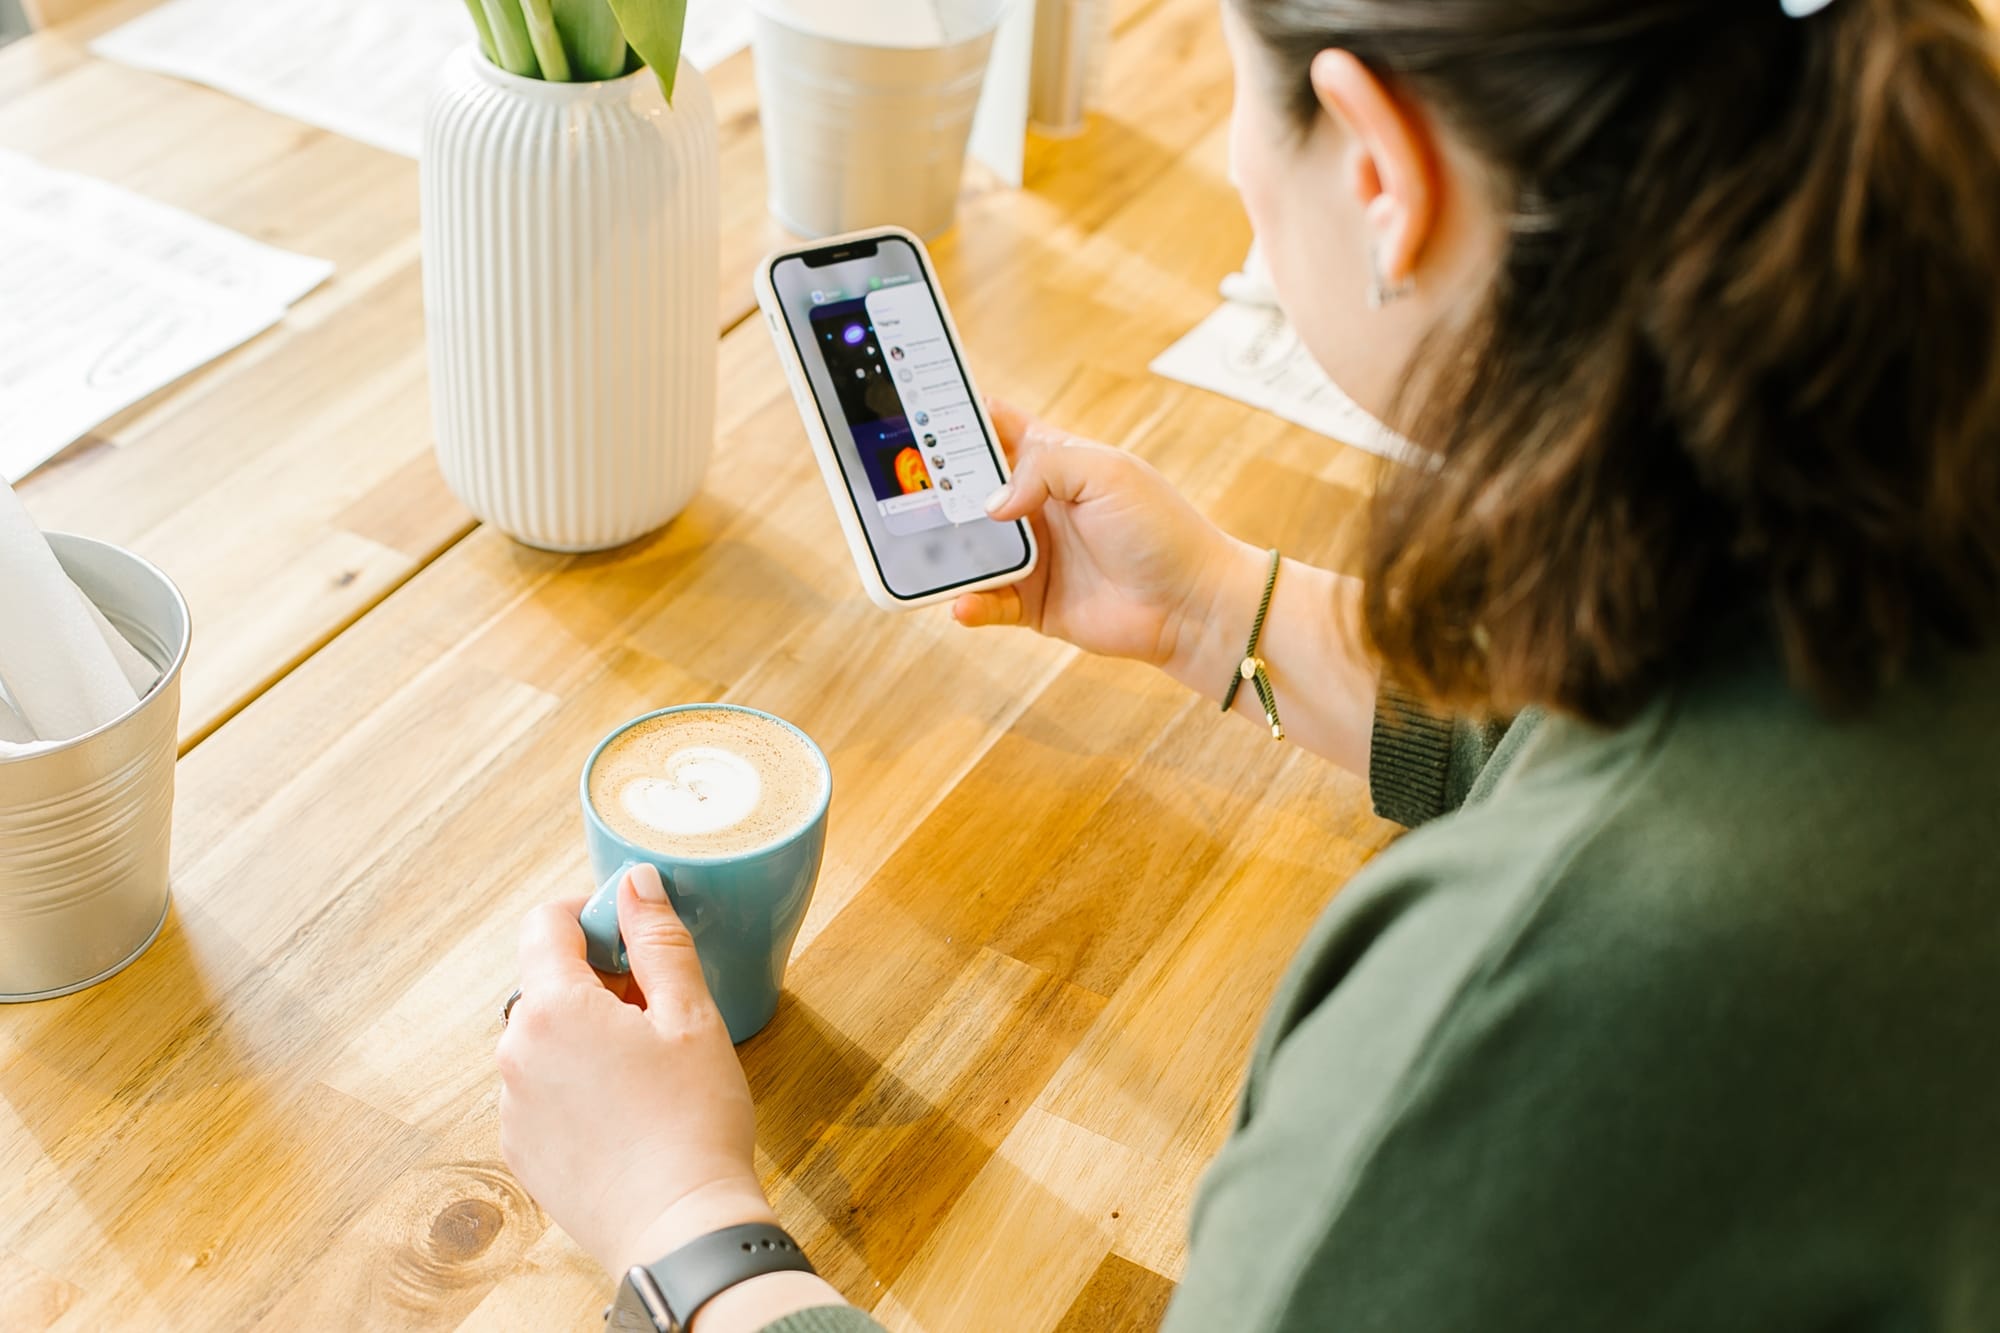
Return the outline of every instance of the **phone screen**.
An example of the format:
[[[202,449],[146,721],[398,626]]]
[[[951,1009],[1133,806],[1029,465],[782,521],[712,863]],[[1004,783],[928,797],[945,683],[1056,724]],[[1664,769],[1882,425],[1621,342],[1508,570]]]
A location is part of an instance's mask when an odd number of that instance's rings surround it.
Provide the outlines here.
[[[984,503],[1001,482],[998,445],[987,434],[959,353],[945,326],[937,294],[914,247],[904,238],[888,236],[780,258],[770,273],[787,330],[799,355],[883,582],[893,596],[911,600],[1024,568],[1030,556],[1023,524],[994,522],[985,516]]]

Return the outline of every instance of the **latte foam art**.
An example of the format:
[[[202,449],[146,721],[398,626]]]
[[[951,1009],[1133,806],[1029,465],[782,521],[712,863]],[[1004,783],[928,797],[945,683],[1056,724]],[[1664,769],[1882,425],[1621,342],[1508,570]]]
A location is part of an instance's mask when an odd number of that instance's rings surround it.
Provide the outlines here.
[[[756,811],[762,794],[758,771],[746,758],[715,746],[693,746],[673,751],[663,763],[661,775],[644,777],[628,782],[620,792],[621,803],[632,818],[666,835],[691,836],[722,831],[743,821]]]

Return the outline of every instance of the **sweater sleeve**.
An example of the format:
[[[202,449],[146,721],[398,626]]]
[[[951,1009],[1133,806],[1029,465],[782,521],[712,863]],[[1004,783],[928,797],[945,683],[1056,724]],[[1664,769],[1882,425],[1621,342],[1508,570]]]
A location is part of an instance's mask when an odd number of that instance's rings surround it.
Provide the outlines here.
[[[868,1314],[852,1306],[825,1306],[807,1309],[784,1317],[766,1326],[761,1333],[885,1333],[883,1327]]]
[[[1376,814],[1413,828],[1454,811],[1463,805],[1509,730],[1509,722],[1497,720],[1483,722],[1439,715],[1385,681],[1380,689],[1371,743],[1369,780]]]

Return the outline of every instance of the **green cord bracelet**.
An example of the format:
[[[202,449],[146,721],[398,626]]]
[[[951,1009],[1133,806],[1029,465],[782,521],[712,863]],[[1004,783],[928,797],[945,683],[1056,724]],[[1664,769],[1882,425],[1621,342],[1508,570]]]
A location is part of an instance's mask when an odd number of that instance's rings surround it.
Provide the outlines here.
[[[1263,593],[1242,661],[1232,675],[1222,703],[1222,711],[1226,713],[1232,709],[1241,685],[1246,681],[1251,681],[1275,740],[1284,740],[1284,732],[1278,716],[1275,696],[1264,661],[1256,654],[1273,597],[1281,563],[1281,554],[1276,548],[1269,551],[1270,565]]]

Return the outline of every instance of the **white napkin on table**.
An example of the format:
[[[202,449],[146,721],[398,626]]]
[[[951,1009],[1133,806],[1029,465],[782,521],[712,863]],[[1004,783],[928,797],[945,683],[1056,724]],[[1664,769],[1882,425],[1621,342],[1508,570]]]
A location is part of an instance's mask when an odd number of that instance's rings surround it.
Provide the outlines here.
[[[11,487],[0,483],[0,755],[71,739],[110,722],[132,708],[156,681],[159,673],[111,624],[70,579]]]
[[[0,691],[0,753],[5,753],[8,746],[25,746],[35,742],[37,738],[13,708],[10,701],[4,697],[4,691]]]
[[[1220,293],[1226,299],[1239,303],[1276,309],[1279,305],[1275,288],[1259,242],[1253,239],[1240,271],[1226,276],[1221,280]]]

